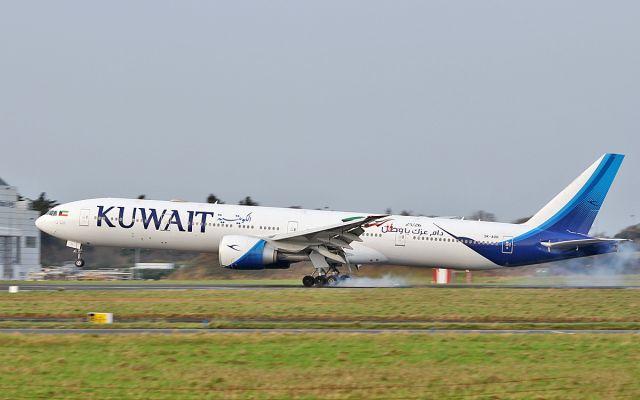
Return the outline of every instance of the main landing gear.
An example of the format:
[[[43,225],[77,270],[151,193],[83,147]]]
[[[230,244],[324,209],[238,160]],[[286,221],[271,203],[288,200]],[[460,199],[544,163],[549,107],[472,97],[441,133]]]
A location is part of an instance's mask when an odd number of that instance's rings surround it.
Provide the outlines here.
[[[328,276],[324,275],[320,275],[314,276],[308,275],[302,278],[302,282],[305,287],[310,287],[315,286],[319,287],[330,286],[334,286],[338,284],[338,282],[344,281],[351,278],[349,275],[336,275],[338,276],[330,275]]]
[[[339,271],[336,266],[332,266],[326,270],[322,268],[316,270],[313,275],[308,275],[303,277],[302,282],[305,287],[310,287],[317,286],[315,287],[333,286],[350,278],[350,275],[341,275]]]
[[[312,276],[308,275],[303,277],[302,282],[305,287],[311,287],[315,285],[315,278]]]

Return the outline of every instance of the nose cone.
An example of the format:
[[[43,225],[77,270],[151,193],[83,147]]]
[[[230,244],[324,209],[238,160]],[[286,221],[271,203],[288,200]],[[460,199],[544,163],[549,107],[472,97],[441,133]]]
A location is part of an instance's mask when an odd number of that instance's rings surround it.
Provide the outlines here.
[[[46,215],[42,216],[40,216],[40,217],[36,219],[35,224],[38,229],[46,232],[45,228],[47,224],[46,223]]]

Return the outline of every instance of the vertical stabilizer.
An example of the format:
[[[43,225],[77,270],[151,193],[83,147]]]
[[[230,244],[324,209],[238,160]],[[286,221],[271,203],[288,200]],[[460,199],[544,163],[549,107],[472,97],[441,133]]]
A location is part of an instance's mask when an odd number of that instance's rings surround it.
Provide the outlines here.
[[[567,231],[587,235],[622,162],[624,155],[606,153],[588,168],[569,185],[524,224],[544,230],[563,232]]]

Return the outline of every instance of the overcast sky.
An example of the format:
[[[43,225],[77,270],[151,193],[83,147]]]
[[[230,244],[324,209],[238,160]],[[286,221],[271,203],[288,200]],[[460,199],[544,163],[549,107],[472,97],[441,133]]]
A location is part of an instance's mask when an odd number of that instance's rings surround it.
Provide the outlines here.
[[[0,176],[30,198],[43,191],[60,202],[86,198],[114,196],[203,201],[210,192],[230,203],[250,195],[264,205],[383,212],[387,208],[431,215],[468,215],[479,208],[495,213],[502,222],[533,214],[604,152],[620,152],[628,155],[594,228],[611,233],[640,220],[640,22],[640,2],[593,1],[255,1],[160,1],[118,2],[8,1],[0,3]]]

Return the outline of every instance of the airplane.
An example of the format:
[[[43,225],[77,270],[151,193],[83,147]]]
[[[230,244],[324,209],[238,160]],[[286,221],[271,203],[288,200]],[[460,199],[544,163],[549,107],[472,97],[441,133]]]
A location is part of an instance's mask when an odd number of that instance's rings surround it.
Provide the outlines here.
[[[522,266],[616,252],[621,239],[590,237],[588,233],[625,155],[608,153],[603,155],[526,222],[515,224],[458,219],[317,210],[118,198],[101,198],[76,201],[56,206],[36,220],[37,227],[44,232],[66,241],[76,254],[76,266],[81,268],[86,264],[82,257],[83,246],[111,246],[129,248],[155,248],[217,253],[222,267],[238,270],[285,269],[295,262],[310,261],[314,269],[301,280],[305,287],[332,285],[350,276],[339,271],[363,264],[387,264],[465,270],[480,270]]]

